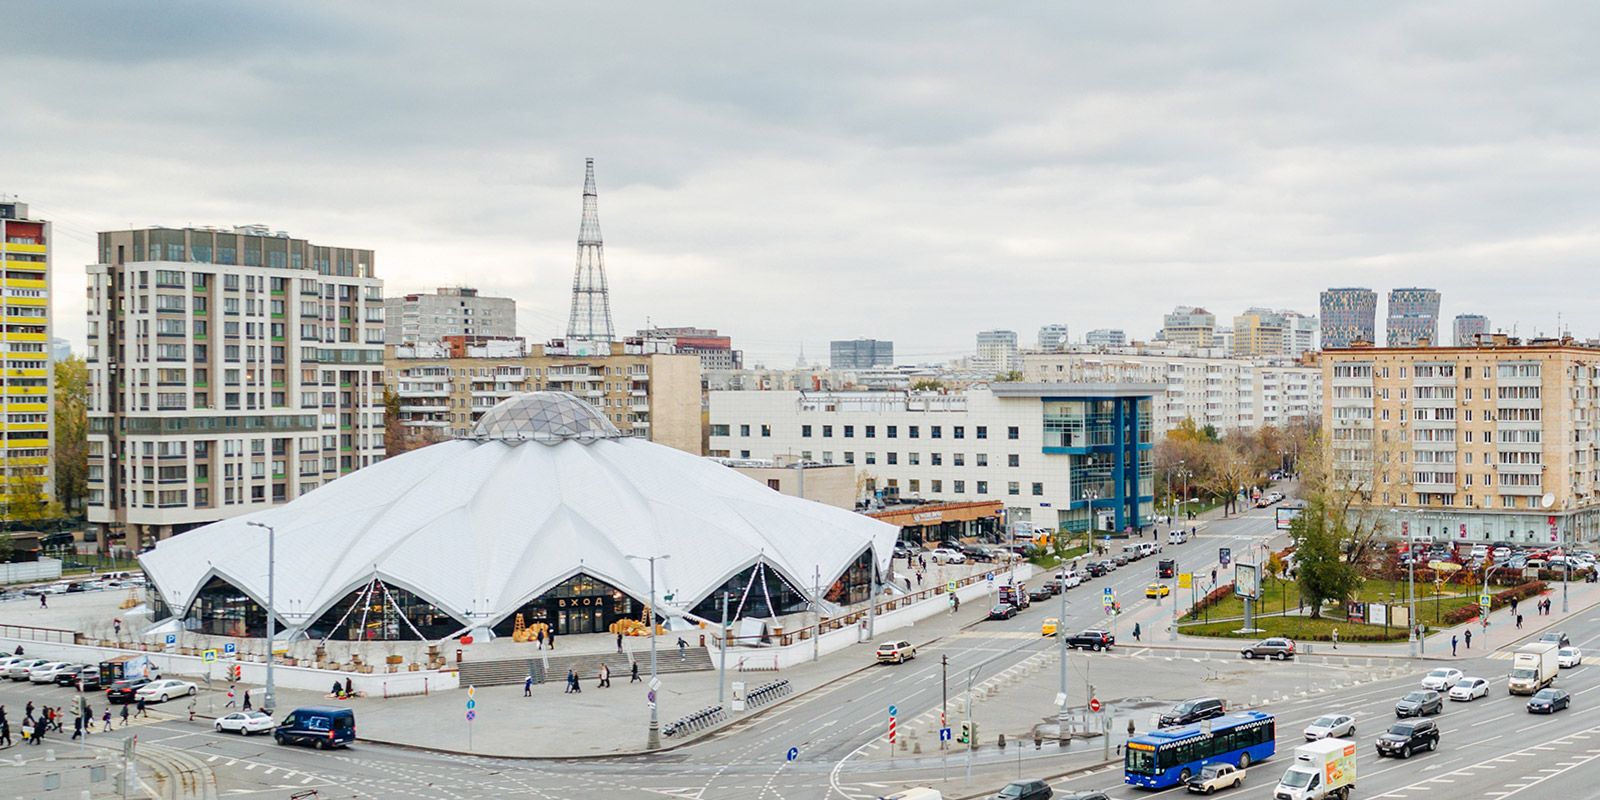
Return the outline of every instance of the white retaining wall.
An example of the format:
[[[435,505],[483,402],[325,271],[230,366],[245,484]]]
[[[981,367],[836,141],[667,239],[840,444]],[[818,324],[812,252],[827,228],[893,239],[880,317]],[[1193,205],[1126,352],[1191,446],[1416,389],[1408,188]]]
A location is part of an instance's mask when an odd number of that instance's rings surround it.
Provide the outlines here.
[[[6,584],[60,579],[62,573],[62,561],[52,558],[42,557],[33,562],[0,563],[0,583]]]

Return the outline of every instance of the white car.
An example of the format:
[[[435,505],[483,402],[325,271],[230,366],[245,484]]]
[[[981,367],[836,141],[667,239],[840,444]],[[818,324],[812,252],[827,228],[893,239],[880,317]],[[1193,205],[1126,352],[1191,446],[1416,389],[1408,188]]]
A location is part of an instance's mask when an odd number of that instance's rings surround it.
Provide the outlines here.
[[[191,682],[175,679],[163,679],[154,681],[140,688],[136,694],[136,698],[148,702],[164,702],[173,697],[197,694],[197,685]]]
[[[1321,716],[1305,729],[1304,734],[1307,741],[1314,741],[1327,738],[1353,738],[1355,734],[1355,721],[1353,717],[1341,713]]]
[[[1485,679],[1474,677],[1463,677],[1450,689],[1447,696],[1451,701],[1458,701],[1469,702],[1479,697],[1488,697],[1489,682]]]
[[[217,719],[214,724],[216,732],[235,732],[245,736],[256,733],[271,732],[275,726],[274,718],[266,713],[252,710],[232,713]]]
[[[965,555],[955,549],[949,548],[936,548],[930,552],[930,558],[936,563],[953,563],[958,564],[965,563],[966,559]]]
[[[1241,787],[1246,774],[1245,770],[1226,763],[1206,764],[1200,772],[1187,782],[1187,791],[1194,793],[1211,794],[1218,789]]]
[[[31,668],[28,674],[31,683],[52,683],[60,672],[64,670],[75,670],[80,666],[69,662],[50,662]]]
[[[1421,681],[1421,687],[1437,691],[1445,691],[1453,687],[1463,678],[1463,674],[1460,670],[1452,668],[1440,668],[1430,671]]]
[[[1580,649],[1573,647],[1565,647],[1558,650],[1558,667],[1563,668],[1575,667],[1583,664],[1583,655]]]
[[[26,657],[12,663],[6,670],[5,675],[12,680],[21,682],[29,680],[31,669],[49,662],[45,659]]]

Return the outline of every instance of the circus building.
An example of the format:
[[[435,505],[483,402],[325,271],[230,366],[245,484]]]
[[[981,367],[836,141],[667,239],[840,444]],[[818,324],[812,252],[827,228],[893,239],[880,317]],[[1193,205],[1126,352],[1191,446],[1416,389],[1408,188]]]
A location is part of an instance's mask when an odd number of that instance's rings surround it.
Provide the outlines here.
[[[483,416],[469,436],[415,450],[360,470],[279,507],[218,522],[163,541],[140,559],[150,581],[152,617],[197,633],[247,637],[265,636],[268,595],[268,530],[275,539],[274,606],[277,628],[290,638],[438,640],[466,633],[510,635],[517,624],[545,624],[560,634],[603,633],[619,621],[643,619],[652,597],[651,555],[658,617],[673,625],[719,618],[724,597],[734,618],[765,618],[864,601],[890,568],[895,527],[848,511],[784,495],[707,459],[622,433],[596,408],[569,393],[536,392],[508,398]]]

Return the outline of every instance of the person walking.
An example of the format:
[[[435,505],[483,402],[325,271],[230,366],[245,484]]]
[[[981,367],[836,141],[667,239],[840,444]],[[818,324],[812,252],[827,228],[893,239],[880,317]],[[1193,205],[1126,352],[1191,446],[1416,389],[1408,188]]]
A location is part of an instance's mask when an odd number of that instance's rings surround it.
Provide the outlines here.
[[[598,686],[601,688],[610,688],[610,673],[608,665],[602,663],[599,669],[599,681]]]
[[[623,634],[619,631],[616,635],[616,649],[618,654],[622,654],[624,652],[623,645]]]
[[[1140,641],[1141,633],[1141,629],[1140,624],[1136,622],[1133,627],[1132,634],[1135,641]]]
[[[130,717],[129,706],[128,704],[123,704],[120,713],[121,726],[125,728],[129,726]]]
[[[533,684],[533,678],[530,673],[525,679],[524,686],[524,697],[531,697],[531,688]]]
[[[1472,632],[1470,628],[1469,628],[1464,631],[1464,640],[1466,649],[1471,650]]]
[[[14,744],[12,740],[10,725],[7,721],[0,719],[0,747],[10,747]]]
[[[575,676],[572,670],[569,668],[566,677],[566,685],[564,693],[573,693],[575,684]]]
[[[1515,626],[1518,630],[1522,628],[1523,621],[1523,617],[1520,613],[1515,616]]]
[[[1511,598],[1509,603],[1510,609],[1514,614],[1517,611],[1518,605],[1518,599],[1514,597]]]
[[[544,650],[545,644],[545,631],[541,629],[536,636],[536,643],[537,649],[541,651]]]
[[[1331,631],[1331,635],[1332,649],[1337,649],[1338,643],[1338,631],[1337,627],[1333,627]]]
[[[41,609],[48,609],[47,596],[42,593],[39,597]]]
[[[79,740],[83,734],[83,720],[81,716],[74,715],[74,731],[71,737],[71,740]]]
[[[104,732],[110,732],[112,729],[112,714],[109,706],[103,713],[102,719]]]
[[[34,715],[34,704],[30,699],[25,706],[25,719],[31,721]]]
[[[686,656],[687,642],[680,636],[677,640],[676,645],[680,654],[680,661],[686,661]]]
[[[242,710],[248,711],[252,709],[251,693],[249,689],[243,691],[243,701]]]
[[[147,707],[146,700],[142,697],[136,699],[136,705],[137,709],[136,714],[141,717],[148,718]]]
[[[556,630],[553,628],[547,628],[547,645],[550,650],[554,650],[555,648]]]
[[[96,718],[89,703],[85,702],[83,705],[83,712],[85,719],[85,737],[93,730],[94,722]]]
[[[192,697],[190,698],[187,708],[188,714],[188,719],[191,723],[194,721],[196,712],[196,699]]]
[[[630,683],[636,683],[641,682],[638,663],[636,661],[631,664],[631,672]]]
[[[353,682],[351,678],[347,676],[344,683],[344,694],[347,699],[355,696],[353,689]]]
[[[1459,637],[1455,635],[1452,635],[1451,644],[1453,657],[1457,655],[1457,648],[1459,640]]]
[[[32,733],[31,743],[35,745],[41,744],[49,728],[49,722],[42,715],[37,722]]]

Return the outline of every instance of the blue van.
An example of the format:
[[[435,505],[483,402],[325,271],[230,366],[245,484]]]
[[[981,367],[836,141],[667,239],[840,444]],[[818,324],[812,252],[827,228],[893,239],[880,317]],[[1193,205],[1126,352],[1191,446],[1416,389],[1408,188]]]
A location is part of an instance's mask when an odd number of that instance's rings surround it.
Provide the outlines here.
[[[323,749],[347,745],[356,739],[354,711],[347,708],[315,706],[298,708],[289,713],[275,729],[273,734],[275,742],[280,745],[307,744]]]

